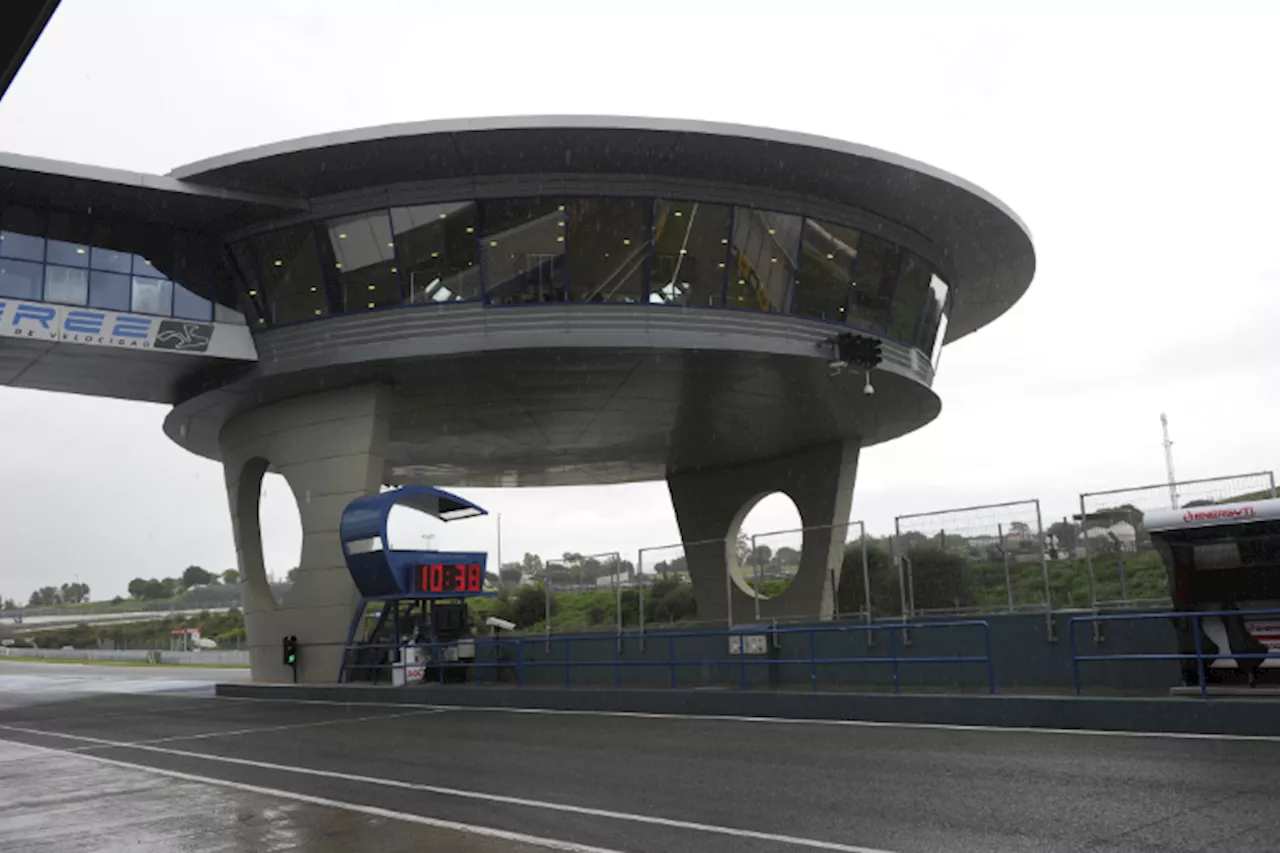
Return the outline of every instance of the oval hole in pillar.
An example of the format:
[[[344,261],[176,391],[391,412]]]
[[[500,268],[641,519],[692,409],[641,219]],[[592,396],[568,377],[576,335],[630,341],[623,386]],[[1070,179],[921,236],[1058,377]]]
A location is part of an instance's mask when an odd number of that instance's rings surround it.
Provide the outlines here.
[[[261,533],[264,566],[268,579],[275,585],[289,580],[289,573],[299,566],[301,556],[303,532],[300,512],[297,500],[287,480],[281,475],[268,471],[262,478],[259,499],[259,522]]]
[[[753,594],[758,580],[761,600],[781,594],[788,587],[798,570],[803,537],[800,529],[803,525],[798,508],[789,496],[781,491],[759,497],[747,512],[739,526],[737,541],[738,562],[735,573],[740,587],[749,594]]]

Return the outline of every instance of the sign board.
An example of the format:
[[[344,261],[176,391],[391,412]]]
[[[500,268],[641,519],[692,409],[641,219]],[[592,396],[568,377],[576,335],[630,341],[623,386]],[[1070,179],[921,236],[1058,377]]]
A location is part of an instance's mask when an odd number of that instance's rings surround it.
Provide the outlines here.
[[[132,314],[73,306],[67,306],[0,298],[0,341],[7,338],[137,350],[151,350],[176,354],[256,361],[258,356],[248,326]]]
[[[730,655],[736,655],[743,654],[743,642],[745,639],[745,655],[762,655],[767,654],[768,648],[767,635],[761,634],[749,634],[747,635],[733,635],[728,638]]]
[[[1182,529],[1200,528],[1280,519],[1280,499],[1265,499],[1244,503],[1211,505],[1171,510],[1152,510],[1144,513],[1143,522],[1149,532],[1161,532]]]

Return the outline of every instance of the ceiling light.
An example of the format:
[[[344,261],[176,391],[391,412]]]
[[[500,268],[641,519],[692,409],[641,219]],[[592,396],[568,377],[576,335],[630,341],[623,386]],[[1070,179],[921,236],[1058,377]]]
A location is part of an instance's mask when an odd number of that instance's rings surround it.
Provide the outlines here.
[[[318,316],[322,314],[322,309],[317,308],[316,310],[315,308],[314,314]]]
[[[560,220],[562,221],[558,221],[558,226],[560,227],[564,227],[566,223],[564,222],[566,221]]]
[[[82,255],[86,253],[86,250],[83,248],[77,248],[75,253]]]
[[[469,226],[464,230],[469,234],[474,233],[474,227]]]
[[[687,249],[683,248],[679,250],[679,255],[683,255],[687,254]]]
[[[394,248],[394,242],[389,242],[385,245],[389,248]]]
[[[498,244],[497,241],[491,241],[489,245],[491,246],[489,247],[497,247]]]
[[[337,269],[341,270],[342,268],[343,270],[343,264],[341,263],[336,263],[335,265]]]
[[[631,240],[628,238],[624,238],[623,243],[623,244],[628,246],[631,244]]]
[[[432,252],[431,257],[434,258],[438,258],[439,253],[438,251],[436,252]]]
[[[280,259],[276,259],[274,262],[274,266],[279,267],[283,265],[283,261]]]
[[[682,212],[678,210],[677,209],[674,213],[675,218],[676,217],[680,217],[682,216]]]
[[[767,230],[770,235],[775,235],[776,233],[776,229],[771,228]]]
[[[776,263],[778,262],[778,258],[776,257],[772,257],[771,259],[771,263]]]
[[[368,303],[368,307],[369,309],[373,309],[375,307],[375,303]]]
[[[834,259],[834,254],[832,253],[827,253],[826,257],[828,258],[826,259]]]
[[[254,297],[258,294],[256,290],[249,290],[248,293],[249,296]]]
[[[398,268],[396,267],[392,267],[390,271],[393,273],[397,273],[398,272]]]
[[[563,212],[565,209],[565,205],[562,204],[558,206],[558,211],[559,211]]]
[[[447,214],[445,213],[440,213],[439,215],[439,219],[443,219],[442,220],[447,218]]]
[[[722,240],[720,241],[722,245],[727,245],[729,241],[728,240],[727,238],[722,238]]]
[[[317,292],[317,288],[318,289],[316,286],[312,286],[310,289],[311,292]]]
[[[258,318],[258,324],[264,324],[266,319],[262,318]]]
[[[743,279],[739,279],[738,282],[739,285],[743,285],[745,284],[745,280]]]
[[[347,234],[345,233],[339,233],[338,235],[339,239],[345,239],[347,238]]]
[[[144,261],[145,265],[152,266],[152,261],[148,259],[144,259]]]
[[[722,262],[718,264],[718,267],[722,269],[726,267],[725,263]]]
[[[374,291],[376,289],[376,285],[368,285],[367,289],[370,291]]]
[[[557,242],[564,242],[564,237],[565,236],[561,235],[557,237]]]

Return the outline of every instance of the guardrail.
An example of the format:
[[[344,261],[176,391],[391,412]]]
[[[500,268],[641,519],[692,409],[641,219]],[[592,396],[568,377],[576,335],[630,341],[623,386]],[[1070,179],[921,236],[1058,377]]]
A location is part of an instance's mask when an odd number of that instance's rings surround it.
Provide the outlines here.
[[[1189,611],[1172,611],[1159,613],[1091,615],[1071,617],[1068,627],[1073,671],[1073,683],[1076,696],[1081,695],[1081,687],[1079,666],[1081,662],[1154,661],[1196,661],[1197,681],[1201,697],[1207,697],[1206,661],[1223,660],[1237,660],[1280,659],[1280,653],[1229,653],[1206,654],[1203,649],[1201,623],[1202,618],[1228,616],[1245,618],[1263,616],[1280,616],[1280,609],[1263,610]],[[1077,623],[1100,623],[1104,622],[1154,620],[1158,619],[1191,619],[1194,644],[1194,653],[1131,653],[1082,655],[1078,653],[1075,629]]]
[[[985,666],[988,693],[996,693],[989,624],[981,619],[939,622],[862,624],[798,627],[744,626],[728,629],[665,632],[658,634],[599,634],[520,638],[476,638],[465,642],[474,643],[475,657],[468,660],[447,660],[446,651],[457,646],[457,641],[362,645],[345,650],[339,681],[350,681],[353,670],[383,671],[403,667],[434,669],[437,681],[445,682],[447,669],[475,670],[482,680],[483,671],[491,669],[514,671],[517,687],[525,688],[529,669],[562,668],[565,688],[572,687],[574,669],[613,667],[615,687],[622,688],[622,670],[631,667],[666,668],[670,688],[678,690],[680,668],[710,666],[737,667],[738,689],[749,689],[749,667],[764,665],[808,667],[811,690],[819,691],[821,667],[834,664],[890,664],[893,693],[901,693],[901,669],[904,664],[981,664]],[[982,630],[982,655],[901,655],[901,632],[934,630],[946,628],[976,628]],[[889,634],[888,654],[820,656],[817,647],[818,636],[829,634],[862,634],[883,631]],[[718,637],[727,640],[737,637],[737,651],[715,658],[678,658],[676,640]],[[351,654],[364,650],[401,650],[422,649],[427,659],[420,662],[363,663],[350,661]],[[655,659],[625,659],[620,652],[627,641],[666,645],[667,656]],[[768,652],[780,649],[782,640],[793,635],[807,638],[808,655],[784,658]],[[599,659],[574,659],[573,648],[588,643],[608,642],[613,649],[612,656]],[[564,652],[558,657],[536,658],[526,652],[531,647],[542,646],[549,656],[554,645],[561,644]],[[766,653],[749,653],[749,638],[763,637],[767,646]],[[491,660],[482,660],[484,649],[492,650]]]

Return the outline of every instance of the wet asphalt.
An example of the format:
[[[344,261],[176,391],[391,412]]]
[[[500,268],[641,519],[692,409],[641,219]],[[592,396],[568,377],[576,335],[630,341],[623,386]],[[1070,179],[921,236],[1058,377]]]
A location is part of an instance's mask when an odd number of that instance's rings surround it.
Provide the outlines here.
[[[227,676],[211,671],[125,672],[0,662],[0,850],[80,851],[91,850],[424,850],[491,851],[593,848],[616,851],[924,851],[1280,851],[1280,741],[1197,739],[546,713],[447,708],[330,705],[214,698],[211,683]]]

